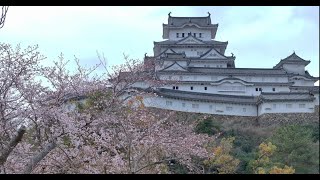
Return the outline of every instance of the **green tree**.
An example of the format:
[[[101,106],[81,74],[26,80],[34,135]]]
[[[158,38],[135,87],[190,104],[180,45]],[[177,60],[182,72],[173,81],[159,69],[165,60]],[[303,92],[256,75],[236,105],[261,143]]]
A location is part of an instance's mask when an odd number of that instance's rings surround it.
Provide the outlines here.
[[[273,160],[292,166],[296,169],[296,173],[319,173],[319,146],[313,142],[313,132],[308,128],[302,126],[296,125],[288,125],[290,126],[285,126],[278,129],[275,132],[270,138],[270,142],[276,146],[277,148],[274,155]]]
[[[240,162],[239,160],[233,157],[230,153],[233,147],[233,142],[235,139],[234,137],[230,137],[228,138],[222,138],[222,139],[219,145],[215,148],[213,148],[213,156],[209,158],[210,159],[204,161],[204,164],[212,171],[216,172],[220,174],[228,174],[235,173],[236,170]]]
[[[195,132],[199,134],[201,133],[211,135],[213,135],[219,132],[220,132],[221,127],[220,126],[220,125],[213,121],[212,118],[208,117],[206,117],[198,123],[195,128]]]
[[[275,163],[270,160],[277,148],[277,147],[270,142],[266,143],[261,143],[259,146],[259,150],[257,155],[257,159],[250,162],[250,166],[251,166],[255,174],[292,174],[296,171],[293,168],[286,165],[282,165],[281,163]],[[277,166],[285,166],[282,168]]]

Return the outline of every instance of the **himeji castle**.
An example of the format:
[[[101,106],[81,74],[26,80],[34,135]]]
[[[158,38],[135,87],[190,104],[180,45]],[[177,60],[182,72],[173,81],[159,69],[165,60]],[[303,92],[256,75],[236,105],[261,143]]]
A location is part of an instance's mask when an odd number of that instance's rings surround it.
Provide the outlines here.
[[[235,63],[236,57],[232,54],[228,56],[225,53],[228,43],[216,40],[215,39],[218,28],[218,24],[212,24],[210,13],[204,17],[173,17],[169,12],[167,24],[163,24],[163,41],[158,42],[154,42],[154,56],[145,56],[144,62],[145,66],[145,72],[151,72],[154,78],[166,82],[161,87],[153,88],[152,92],[157,95],[144,96],[144,102],[146,106],[179,111],[226,115],[247,116],[259,116],[266,113],[313,113],[315,109],[319,104],[319,87],[313,84],[320,79],[309,74],[305,67],[311,62],[298,56],[295,52],[279,61],[273,68],[236,68]],[[134,85],[137,87],[148,89],[148,83],[141,82]],[[129,94],[133,92],[126,92]]]

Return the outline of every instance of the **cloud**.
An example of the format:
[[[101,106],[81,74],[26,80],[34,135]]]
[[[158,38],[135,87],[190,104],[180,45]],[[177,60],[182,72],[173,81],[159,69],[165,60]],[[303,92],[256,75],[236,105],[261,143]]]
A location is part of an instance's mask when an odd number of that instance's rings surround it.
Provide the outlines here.
[[[159,7],[146,6],[142,7],[118,7],[114,6],[108,7],[83,6],[53,7],[24,7],[14,6],[9,8],[8,14],[4,28],[0,29],[0,41],[14,44],[21,42],[23,46],[34,44],[39,44],[41,51],[47,56],[49,61],[57,58],[62,51],[67,59],[73,59],[75,55],[82,60],[84,64],[95,64],[97,60],[96,51],[103,52],[108,60],[110,65],[123,63],[123,52],[134,58],[143,59],[144,53],[153,54],[153,41],[162,41],[162,24],[167,22],[168,13],[172,12],[171,16],[207,16],[207,11],[211,13],[212,23],[219,23],[216,40],[229,42],[226,54],[234,53],[237,57],[236,62],[236,67],[252,67],[271,68],[281,59],[291,54],[294,50],[303,58],[311,60],[307,68],[312,75],[318,76],[319,72],[319,7],[229,7],[224,6],[214,7],[167,6]]]

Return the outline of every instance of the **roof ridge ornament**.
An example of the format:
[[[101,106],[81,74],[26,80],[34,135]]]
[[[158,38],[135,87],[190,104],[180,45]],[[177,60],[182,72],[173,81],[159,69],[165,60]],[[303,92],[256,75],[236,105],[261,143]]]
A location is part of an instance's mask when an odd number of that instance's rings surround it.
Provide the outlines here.
[[[169,11],[168,16],[171,17],[171,12],[170,13]]]
[[[212,16],[211,15],[209,11],[208,13],[208,17]]]

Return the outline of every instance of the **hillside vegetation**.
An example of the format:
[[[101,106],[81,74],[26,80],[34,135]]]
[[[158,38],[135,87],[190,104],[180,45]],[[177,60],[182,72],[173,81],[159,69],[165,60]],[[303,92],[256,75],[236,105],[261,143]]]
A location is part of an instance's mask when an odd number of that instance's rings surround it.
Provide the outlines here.
[[[194,126],[194,132],[201,134],[207,134],[216,138],[217,142],[226,141],[227,138],[233,138],[231,143],[233,148],[230,148],[230,155],[239,160],[238,164],[233,173],[247,174],[248,173],[280,173],[277,168],[282,167],[282,173],[291,173],[294,168],[294,173],[303,174],[308,173],[312,174],[319,173],[319,106],[314,114],[275,114],[264,117],[245,117],[218,115],[213,115],[196,113],[182,112],[177,112],[177,121]],[[270,144],[265,146],[272,152],[268,158],[267,162],[258,164],[256,163],[259,158],[259,153],[264,144]],[[306,118],[298,121],[294,119],[286,120],[294,115]],[[218,173],[216,170],[212,169],[206,173]],[[164,115],[170,110],[162,110]],[[273,120],[268,121],[267,117],[273,117]],[[274,119],[278,119],[282,122],[274,122]],[[253,167],[258,165],[262,167]],[[287,167],[292,167],[291,170]],[[281,118],[285,120],[281,121]]]

